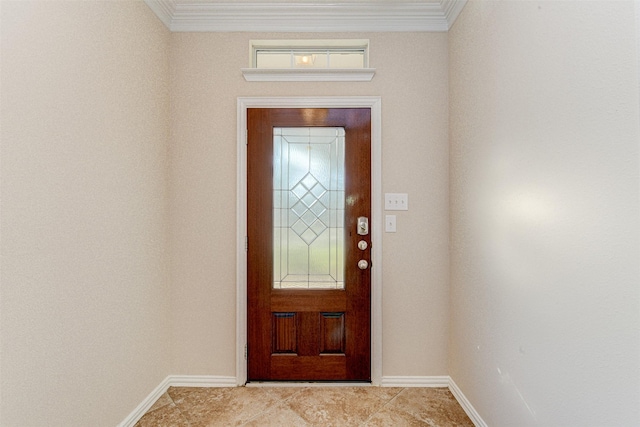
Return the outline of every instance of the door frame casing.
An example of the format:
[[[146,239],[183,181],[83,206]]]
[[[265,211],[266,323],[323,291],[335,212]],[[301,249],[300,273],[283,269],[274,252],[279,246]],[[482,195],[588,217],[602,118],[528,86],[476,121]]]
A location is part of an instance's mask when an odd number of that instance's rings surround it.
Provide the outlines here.
[[[244,385],[247,380],[247,361],[245,355],[247,339],[247,254],[246,249],[247,223],[246,215],[247,201],[247,108],[371,108],[371,223],[370,227],[372,243],[371,252],[372,267],[371,272],[371,384],[380,386],[382,375],[382,194],[382,156],[381,133],[381,97],[377,96],[356,97],[238,97],[237,102],[237,227],[236,282],[236,377],[238,385]]]

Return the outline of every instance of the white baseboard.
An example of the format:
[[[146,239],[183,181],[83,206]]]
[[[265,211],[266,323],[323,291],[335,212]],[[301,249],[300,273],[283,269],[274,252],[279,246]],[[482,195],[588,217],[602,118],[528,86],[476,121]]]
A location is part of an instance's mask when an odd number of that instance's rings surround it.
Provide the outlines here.
[[[383,376],[380,385],[383,387],[448,387],[450,378],[447,376]]]
[[[116,427],[133,427],[152,406],[157,401],[159,397],[167,391],[169,387],[234,387],[238,385],[235,377],[192,375],[171,375],[166,378]]]
[[[195,375],[173,375],[168,378],[170,378],[170,382],[169,386],[178,387],[237,387],[237,382],[236,377]]]
[[[449,389],[476,427],[487,427],[487,425],[484,421],[480,416],[473,406],[462,392],[453,379],[449,378]]]
[[[148,410],[157,400],[161,395],[165,393],[169,386],[169,382],[170,376],[162,381],[133,411],[116,427],[133,427],[135,424]]]

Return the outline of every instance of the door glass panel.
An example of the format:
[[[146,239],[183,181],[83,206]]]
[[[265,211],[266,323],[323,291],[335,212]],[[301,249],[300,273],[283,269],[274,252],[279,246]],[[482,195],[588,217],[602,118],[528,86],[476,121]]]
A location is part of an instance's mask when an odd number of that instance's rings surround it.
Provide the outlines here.
[[[274,221],[273,228],[274,256],[273,260],[274,282],[273,287],[279,289],[344,289],[344,204],[345,198],[344,169],[345,129],[340,127],[310,127],[306,128],[274,128],[274,173],[273,191]]]

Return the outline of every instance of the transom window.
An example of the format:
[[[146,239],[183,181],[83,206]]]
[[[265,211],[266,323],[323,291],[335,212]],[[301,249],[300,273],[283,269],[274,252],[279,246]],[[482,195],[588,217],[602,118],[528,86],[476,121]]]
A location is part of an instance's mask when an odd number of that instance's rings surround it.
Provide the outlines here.
[[[368,50],[369,40],[356,39],[358,40],[257,40],[251,41],[251,67],[257,69],[363,69],[368,68]]]

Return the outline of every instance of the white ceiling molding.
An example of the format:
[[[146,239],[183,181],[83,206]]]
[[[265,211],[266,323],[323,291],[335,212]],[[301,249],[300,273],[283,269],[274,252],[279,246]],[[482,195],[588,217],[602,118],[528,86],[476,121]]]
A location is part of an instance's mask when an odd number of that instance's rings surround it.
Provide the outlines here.
[[[175,2],[172,0],[145,0],[145,2],[158,17],[165,25],[171,31],[172,22],[174,14],[175,14],[176,6]]]
[[[451,28],[458,16],[466,4],[467,0],[444,0],[441,2],[444,11],[447,23],[447,31]]]
[[[212,1],[167,0],[146,0],[144,1],[172,32],[380,32],[406,32],[410,31],[425,32],[447,32],[468,0],[426,0],[419,2],[339,2],[331,3],[313,2],[274,3],[260,2],[248,3],[238,2],[232,3]]]

